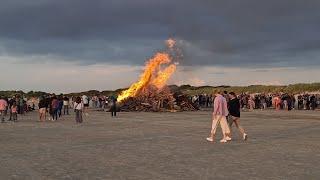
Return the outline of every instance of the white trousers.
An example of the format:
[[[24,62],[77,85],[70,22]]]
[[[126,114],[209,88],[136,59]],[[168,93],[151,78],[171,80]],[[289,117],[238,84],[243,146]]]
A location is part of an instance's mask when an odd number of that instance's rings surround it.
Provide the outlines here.
[[[226,117],[227,116],[215,115],[213,116],[212,127],[211,132],[214,136],[216,133],[216,132],[219,122],[222,130],[223,136],[225,136],[225,135],[230,133],[230,129],[227,122]]]

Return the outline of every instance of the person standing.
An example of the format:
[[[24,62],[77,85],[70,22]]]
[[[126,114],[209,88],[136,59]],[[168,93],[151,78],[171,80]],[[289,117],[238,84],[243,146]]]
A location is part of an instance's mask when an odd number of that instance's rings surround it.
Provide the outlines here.
[[[117,99],[114,97],[112,97],[111,102],[111,109],[110,107],[111,115],[112,117],[116,117],[117,115],[117,108],[116,103],[117,105]]]
[[[14,96],[9,100],[8,104],[10,113],[9,121],[12,121],[12,115],[11,110],[10,110],[13,104],[15,103],[17,106],[16,99]]]
[[[48,121],[52,121],[53,119],[52,118],[53,114],[52,103],[53,98],[50,94],[50,96],[46,97],[46,104],[47,110],[49,114],[48,119]]]
[[[83,110],[83,114],[84,112],[86,116],[88,115],[87,110],[88,107],[89,109],[89,97],[85,95],[83,95],[82,98],[82,102],[84,106]]]
[[[63,104],[63,100],[62,96],[59,96],[58,101],[58,116],[61,117],[62,113]]]
[[[77,97],[74,104],[74,110],[76,115],[75,116],[76,123],[82,123],[83,121],[82,112],[83,114],[84,105],[81,99],[81,97]]]
[[[4,97],[0,97],[0,111],[1,117],[0,115],[1,119],[1,122],[4,123],[5,121],[5,117],[8,105],[8,104]]]
[[[253,97],[250,96],[248,102],[250,111],[253,111],[255,106],[255,102],[253,98]]]
[[[212,117],[212,127],[210,135],[211,136],[205,139],[208,141],[213,142],[218,124],[220,123],[220,124],[222,131],[223,139],[219,141],[222,143],[226,143],[226,142],[231,140],[230,135],[230,129],[227,122],[226,117],[229,114],[227,106],[227,102],[225,98],[222,96],[220,91],[216,90],[214,92],[215,95],[213,112]]]
[[[316,99],[315,95],[311,95],[310,98],[310,110],[315,110],[316,106]]]
[[[47,105],[46,99],[43,97],[41,97],[39,101],[38,108],[39,106],[39,121],[41,122],[45,122],[46,117]]]
[[[59,102],[56,96],[53,96],[51,103],[52,113],[52,120],[54,121],[58,119],[58,112]]]
[[[235,124],[242,136],[243,140],[247,140],[247,134],[246,134],[244,129],[240,126],[240,108],[241,110],[240,102],[235,93],[234,92],[230,92],[229,95],[230,99],[228,103],[228,108],[230,116],[230,125],[229,123],[230,129],[234,121]]]
[[[277,94],[274,98],[274,102],[276,110],[280,110],[281,108],[281,102],[282,104],[280,96],[278,95]]]
[[[69,99],[66,95],[63,99],[63,107],[64,115],[67,115],[65,114],[69,115]]]
[[[18,121],[17,120],[18,109],[16,103],[14,102],[11,107],[10,111],[10,115],[11,115],[14,122]]]
[[[265,110],[267,107],[266,99],[265,95],[262,95],[260,99],[261,106],[260,104],[260,106],[261,110]]]

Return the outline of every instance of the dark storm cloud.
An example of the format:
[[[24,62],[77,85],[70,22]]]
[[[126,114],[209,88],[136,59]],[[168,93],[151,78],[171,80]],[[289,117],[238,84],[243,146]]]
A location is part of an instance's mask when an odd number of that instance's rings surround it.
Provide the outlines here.
[[[320,33],[320,0],[240,0],[217,1],[211,0],[196,1],[192,0],[92,0],[2,0],[0,10],[0,47],[4,53],[17,56],[30,55],[43,55],[50,54],[58,56],[62,59],[77,60],[85,64],[91,64],[104,62],[140,64],[157,49],[162,48],[162,41],[169,37],[175,37],[181,40],[180,45],[182,46],[185,57],[182,64],[187,65],[253,66],[276,66],[319,65]]]

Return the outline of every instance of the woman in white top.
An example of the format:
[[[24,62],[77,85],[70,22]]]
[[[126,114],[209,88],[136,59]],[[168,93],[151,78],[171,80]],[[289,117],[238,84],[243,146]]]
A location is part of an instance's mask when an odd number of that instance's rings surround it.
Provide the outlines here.
[[[82,123],[83,121],[82,114],[84,106],[82,102],[81,97],[77,97],[75,102],[74,104],[74,108],[76,115],[75,117],[76,123]]]

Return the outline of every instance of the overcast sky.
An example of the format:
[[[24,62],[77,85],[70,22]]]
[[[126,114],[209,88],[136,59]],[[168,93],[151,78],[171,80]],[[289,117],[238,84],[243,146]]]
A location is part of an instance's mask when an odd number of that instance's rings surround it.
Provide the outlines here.
[[[179,45],[182,49],[184,56],[179,65],[178,71],[169,82],[174,84],[212,85],[286,84],[301,82],[319,82],[320,52],[320,0],[171,0],[1,0],[0,17],[0,90],[39,90],[53,92],[68,92],[95,89],[101,90],[123,88],[138,79],[145,61],[152,56],[155,52],[164,48],[164,41],[170,37],[177,39]]]

